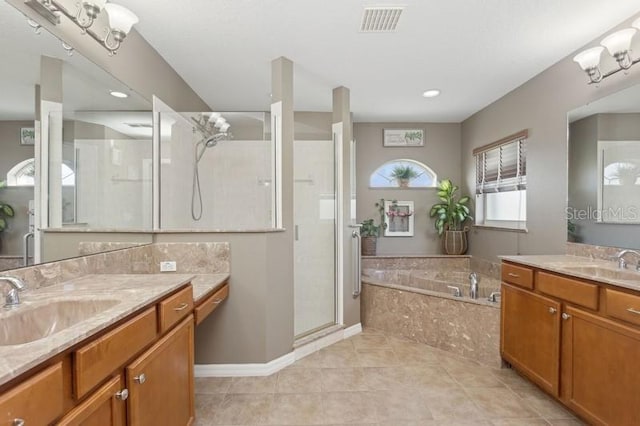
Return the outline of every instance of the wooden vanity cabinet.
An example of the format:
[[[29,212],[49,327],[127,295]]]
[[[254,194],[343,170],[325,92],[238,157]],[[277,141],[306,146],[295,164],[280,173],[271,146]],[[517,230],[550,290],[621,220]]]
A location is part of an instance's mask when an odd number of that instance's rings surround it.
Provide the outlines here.
[[[125,402],[128,392],[124,385],[124,381],[120,375],[113,378],[104,385],[83,402],[66,415],[58,424],[58,426],[124,426],[126,423],[126,407]]]
[[[63,374],[62,363],[57,363],[32,377],[0,396],[0,425],[7,426],[18,424],[22,421],[24,425],[48,425],[62,414],[64,409]]]
[[[502,300],[501,321],[503,325],[501,336],[501,351],[502,357],[551,394],[558,396],[559,383],[560,318],[561,304],[543,296],[503,283],[501,296]]]
[[[193,376],[194,354],[194,318],[190,314],[182,323],[172,330],[126,368],[126,380],[130,393],[127,401],[129,425],[133,426],[182,425],[189,425],[193,423],[195,415],[194,410],[194,391]]]
[[[593,425],[640,425],[640,371],[635,362],[640,356],[640,295],[630,290],[614,290],[606,285],[530,268],[533,279],[531,289],[518,283],[510,283],[503,273],[501,324],[501,356],[519,371]]]
[[[640,331],[636,328],[623,325],[576,308],[566,307],[563,321],[562,367],[563,400],[569,407],[583,416],[592,424],[605,425],[631,425],[640,423],[640,371],[635,360],[640,359]]]

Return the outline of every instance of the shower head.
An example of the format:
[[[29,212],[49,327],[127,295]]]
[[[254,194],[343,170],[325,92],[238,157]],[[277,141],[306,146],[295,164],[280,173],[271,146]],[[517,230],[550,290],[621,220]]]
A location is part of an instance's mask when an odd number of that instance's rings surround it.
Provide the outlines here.
[[[218,138],[217,140],[215,136],[209,138],[204,141],[204,145],[208,148],[216,146],[218,142]]]
[[[221,132],[207,138],[203,139],[197,143],[203,145],[207,148],[210,148],[216,146],[219,141],[229,139],[230,134]]]

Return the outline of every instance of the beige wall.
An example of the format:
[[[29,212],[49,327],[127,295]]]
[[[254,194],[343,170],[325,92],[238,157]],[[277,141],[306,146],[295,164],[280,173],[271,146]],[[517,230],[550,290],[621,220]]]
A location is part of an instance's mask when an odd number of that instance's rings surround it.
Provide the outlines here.
[[[502,231],[475,229],[470,237],[470,254],[490,259],[502,254],[553,254],[565,252],[566,233],[567,169],[567,112],[591,101],[640,82],[640,66],[633,67],[626,76],[622,72],[596,85],[587,85],[587,75],[572,61],[574,53],[541,73],[524,84],[472,116],[462,123],[462,160],[463,182],[467,192],[473,192],[475,183],[475,166],[472,152],[474,148],[494,141],[523,129],[529,129],[529,138],[527,144],[527,227],[529,232],[525,234]],[[584,47],[596,46],[603,37],[599,37]],[[632,18],[619,27],[629,27]],[[632,231],[637,233],[640,227],[634,226]],[[634,45],[640,43],[637,39]]]
[[[22,255],[22,238],[28,228],[28,201],[33,199],[33,188],[6,188],[0,190],[0,201],[7,203],[15,209],[15,217],[9,220],[9,227],[0,236],[2,243],[1,255]],[[25,127],[34,127],[34,121],[0,121],[0,182],[6,180],[6,175],[11,168],[20,162],[34,157],[34,145],[20,145],[20,128]]]
[[[377,224],[380,219],[374,204],[382,198],[389,200],[414,201],[414,237],[383,237],[378,239],[378,255],[397,254],[441,254],[440,240],[434,227],[433,221],[428,215],[430,207],[438,201],[435,189],[369,189],[369,177],[381,164],[394,159],[412,159],[427,165],[437,174],[438,179],[448,178],[460,185],[461,177],[460,124],[448,123],[354,123],[354,135],[357,142],[357,218],[359,222],[368,218],[374,218]],[[425,143],[424,147],[398,148],[383,147],[383,128],[419,128],[425,130]]]

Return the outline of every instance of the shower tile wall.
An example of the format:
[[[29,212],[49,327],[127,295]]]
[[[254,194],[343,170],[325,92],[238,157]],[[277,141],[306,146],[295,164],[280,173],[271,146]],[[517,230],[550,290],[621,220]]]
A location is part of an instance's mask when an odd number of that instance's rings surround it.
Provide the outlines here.
[[[75,140],[76,160],[76,222],[91,228],[122,229],[151,229],[151,211],[151,141],[132,140],[100,139],[90,140]],[[69,217],[70,212],[66,211],[63,204],[63,217]]]
[[[271,227],[271,141],[239,139],[243,134],[238,130],[239,137],[228,141],[221,141],[214,147],[208,148],[204,153],[199,163],[199,170],[203,213],[200,221],[193,220],[191,213],[195,156],[195,145],[201,138],[183,117],[168,113],[162,113],[161,119],[161,225],[163,229],[243,230],[252,229],[262,229]],[[172,125],[166,124],[170,120],[174,121]]]

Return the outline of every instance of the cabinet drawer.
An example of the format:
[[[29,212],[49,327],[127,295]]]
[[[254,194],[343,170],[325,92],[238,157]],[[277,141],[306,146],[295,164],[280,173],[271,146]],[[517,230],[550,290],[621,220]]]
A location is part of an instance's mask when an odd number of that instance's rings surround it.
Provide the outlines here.
[[[533,270],[529,269],[529,268],[517,266],[505,263],[503,263],[501,270],[502,281],[516,285],[524,288],[533,289]]]
[[[222,288],[215,292],[214,294],[207,298],[195,308],[195,317],[196,325],[200,324],[202,321],[218,307],[220,303],[226,299],[229,291],[228,284],[225,284]]]
[[[163,333],[169,329],[175,324],[192,312],[194,303],[193,298],[192,286],[190,284],[189,286],[159,303],[158,308],[159,322],[160,332]]]
[[[62,364],[58,363],[24,382],[0,396],[0,425],[13,425],[15,420],[22,419],[25,425],[47,425],[63,414],[63,373]]]
[[[537,272],[536,288],[540,291],[544,293],[587,308],[595,310],[598,308],[598,286],[573,279],[557,275],[544,272]]]
[[[609,289],[605,289],[606,305],[605,311],[608,316],[626,321],[640,326],[640,296],[625,293]]]
[[[127,361],[155,340],[157,331],[155,306],[148,309],[141,314],[78,350],[74,354],[74,381],[76,397],[80,398],[105,379],[114,371],[119,368]]]

